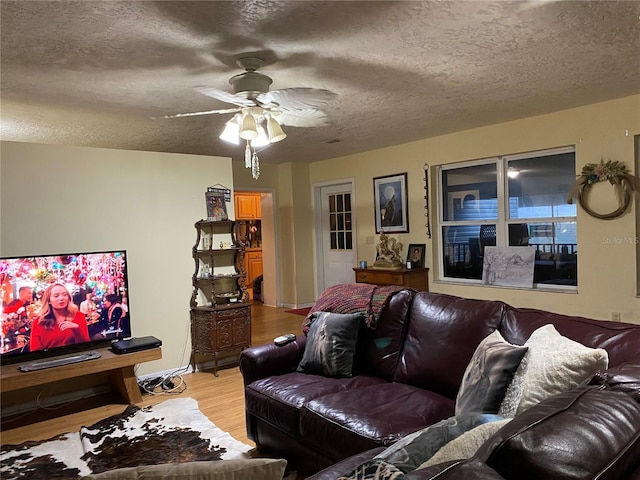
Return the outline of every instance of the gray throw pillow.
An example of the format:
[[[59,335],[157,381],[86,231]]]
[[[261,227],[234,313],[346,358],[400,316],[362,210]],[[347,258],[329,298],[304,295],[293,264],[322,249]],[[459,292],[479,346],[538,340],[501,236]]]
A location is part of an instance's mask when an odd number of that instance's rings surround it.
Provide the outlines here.
[[[464,373],[462,382],[456,400],[455,415],[474,412],[487,413],[498,413],[506,392],[528,348],[510,344],[502,337],[500,333],[496,330],[485,338],[477,347]]]
[[[352,377],[353,362],[359,329],[363,318],[362,314],[342,314],[326,312],[315,312],[310,316],[311,324],[303,357],[298,366],[297,371],[307,373],[324,375],[328,377]]]

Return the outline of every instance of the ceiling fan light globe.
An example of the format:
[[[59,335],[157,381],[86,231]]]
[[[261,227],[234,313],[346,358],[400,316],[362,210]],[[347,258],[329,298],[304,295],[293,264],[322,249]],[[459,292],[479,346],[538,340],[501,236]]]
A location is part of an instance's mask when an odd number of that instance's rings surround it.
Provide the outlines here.
[[[250,141],[251,146],[255,148],[267,146],[271,143],[262,125],[257,125],[258,136]]]
[[[240,137],[247,140],[251,140],[257,138],[258,136],[256,121],[254,117],[251,113],[247,113],[243,115],[242,124],[239,134]]]
[[[219,138],[224,141],[231,143],[235,145],[239,145],[240,141],[239,132],[240,132],[240,128],[239,124],[233,120],[226,122],[225,127]]]
[[[280,141],[284,139],[287,135],[282,129],[280,125],[273,117],[269,116],[267,120],[267,125],[268,139],[270,143],[275,143]]]

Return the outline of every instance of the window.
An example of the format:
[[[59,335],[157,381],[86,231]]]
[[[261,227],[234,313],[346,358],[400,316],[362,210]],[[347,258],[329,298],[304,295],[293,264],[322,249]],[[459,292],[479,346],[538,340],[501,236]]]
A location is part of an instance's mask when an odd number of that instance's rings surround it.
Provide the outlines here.
[[[333,250],[350,250],[353,248],[352,241],[352,228],[351,195],[348,193],[341,193],[339,194],[330,194],[328,198],[329,204],[329,212],[330,248]]]
[[[481,283],[484,251],[485,246],[532,246],[536,248],[534,275],[534,284],[577,286],[577,255],[576,204],[568,204],[567,197],[575,179],[575,149],[571,147],[487,159],[460,164],[441,166],[439,173],[439,211],[441,279],[463,279],[472,283]]]

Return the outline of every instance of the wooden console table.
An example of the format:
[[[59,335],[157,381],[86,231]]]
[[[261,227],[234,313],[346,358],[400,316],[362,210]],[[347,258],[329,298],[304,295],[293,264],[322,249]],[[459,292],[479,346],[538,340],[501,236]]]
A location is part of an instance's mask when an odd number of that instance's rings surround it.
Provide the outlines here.
[[[134,371],[135,364],[156,360],[162,358],[161,347],[124,354],[115,354],[107,347],[93,349],[101,354],[100,358],[77,363],[28,372],[18,370],[20,363],[0,366],[0,392],[12,391],[92,374],[104,372],[108,372],[111,385],[123,398],[128,403],[138,403],[142,401],[142,397]]]
[[[424,291],[428,291],[428,268],[405,269],[393,270],[370,268],[353,268],[357,283],[367,283],[381,285],[399,285]]]

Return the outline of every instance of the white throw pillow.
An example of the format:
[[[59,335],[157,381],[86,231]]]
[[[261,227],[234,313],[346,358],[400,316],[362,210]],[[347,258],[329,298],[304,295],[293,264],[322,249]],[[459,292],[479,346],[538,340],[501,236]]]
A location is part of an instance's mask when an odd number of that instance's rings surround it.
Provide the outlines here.
[[[428,460],[419,466],[416,470],[422,469],[437,464],[454,460],[465,459],[472,457],[483,444],[496,432],[512,419],[505,419],[480,425],[466,432],[457,438],[449,442],[441,448]]]
[[[518,369],[511,384],[508,389],[499,411],[500,415],[512,417],[550,396],[575,388],[592,377],[596,372],[607,369],[609,361],[606,350],[599,348],[590,348],[559,334],[553,325],[549,324],[536,329],[524,345],[529,348]]]

